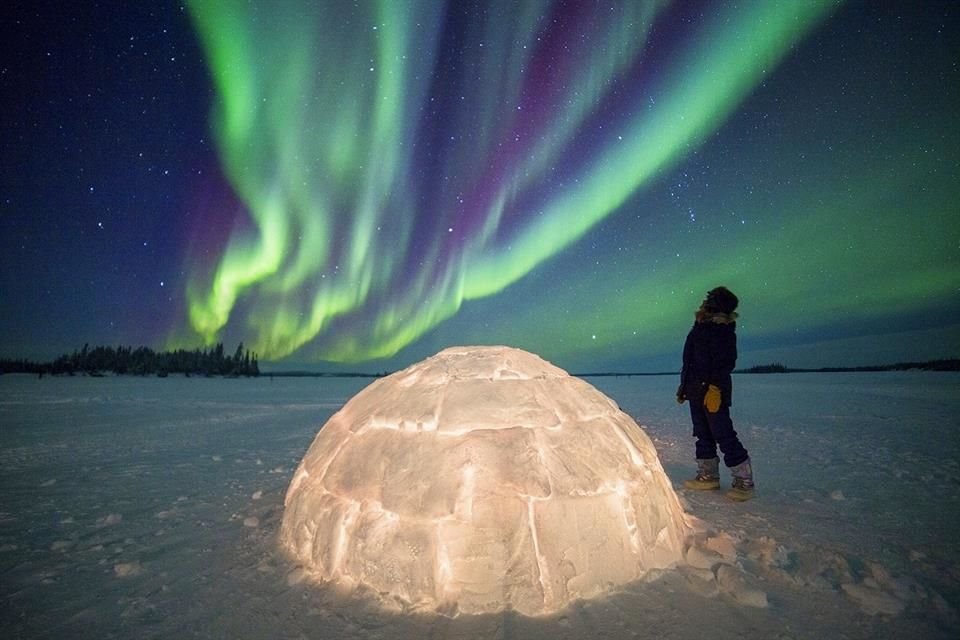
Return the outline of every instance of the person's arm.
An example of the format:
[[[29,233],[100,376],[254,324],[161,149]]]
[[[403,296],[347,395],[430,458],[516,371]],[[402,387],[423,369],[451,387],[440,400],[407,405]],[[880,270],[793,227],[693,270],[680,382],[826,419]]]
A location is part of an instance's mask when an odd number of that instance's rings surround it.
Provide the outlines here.
[[[710,362],[710,369],[708,383],[720,386],[734,370],[737,359],[736,333],[732,331],[722,331],[716,333],[711,341]]]
[[[708,387],[704,399],[705,406],[710,413],[716,413],[722,406],[731,404],[732,386],[730,375],[735,367],[737,357],[736,336],[734,331],[719,330],[714,332],[710,340],[710,357],[707,383]]]

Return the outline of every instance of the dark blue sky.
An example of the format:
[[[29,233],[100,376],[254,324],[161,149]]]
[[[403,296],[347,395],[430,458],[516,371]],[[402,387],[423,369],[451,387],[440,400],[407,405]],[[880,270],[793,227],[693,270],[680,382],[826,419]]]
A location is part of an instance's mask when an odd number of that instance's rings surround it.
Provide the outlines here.
[[[635,29],[620,43],[621,25],[597,5],[558,2],[531,16],[509,3],[428,3],[412,18],[400,9],[374,20],[368,4],[292,3],[289,16],[223,6],[193,12],[175,2],[14,3],[0,10],[4,56],[0,76],[0,356],[50,358],[88,344],[202,345],[203,339],[245,343],[294,365],[379,369],[402,365],[454,343],[511,343],[573,369],[672,369],[702,291],[723,283],[741,294],[741,366],[776,360],[799,366],[826,366],[956,356],[960,351],[960,134],[955,115],[960,81],[956,3],[840,3],[809,24],[742,92],[728,98],[718,59],[765,36],[746,27],[760,4],[678,3],[651,17],[611,3]],[[259,245],[279,223],[284,254],[273,267],[217,301],[218,279],[237,259]],[[230,141],[214,114],[240,114],[246,107],[260,119],[241,142]],[[312,214],[295,191],[301,183],[324,208],[324,242],[307,242]],[[655,142],[667,123],[705,115],[703,130]],[[189,311],[225,303],[230,309],[211,329]],[[282,148],[292,143],[319,150],[291,170]],[[388,127],[377,133],[375,100],[396,100]],[[230,69],[209,63],[232,44],[247,53]],[[395,63],[382,55],[387,33],[407,47]],[[651,153],[670,156],[643,175],[630,173],[649,160],[645,138]],[[359,233],[364,214],[375,218],[381,236]],[[635,164],[618,155],[621,141],[637,151]],[[398,98],[389,93],[392,74],[405,77]],[[377,196],[378,211],[366,214],[362,201]],[[250,81],[249,106],[235,97]],[[281,101],[282,125],[268,105]],[[266,203],[272,190],[281,192],[278,206]],[[342,53],[322,48],[337,37]],[[603,198],[623,192],[615,205]]]

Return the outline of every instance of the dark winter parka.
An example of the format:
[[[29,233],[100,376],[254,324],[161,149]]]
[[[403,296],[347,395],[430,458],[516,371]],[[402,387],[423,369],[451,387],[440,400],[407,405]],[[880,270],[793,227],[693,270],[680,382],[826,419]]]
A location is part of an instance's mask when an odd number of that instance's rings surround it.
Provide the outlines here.
[[[683,365],[681,375],[681,386],[687,396],[695,401],[703,397],[709,384],[715,385],[722,391],[722,406],[730,406],[732,402],[732,379],[731,375],[736,363],[737,356],[736,333],[736,314],[710,313],[699,313],[696,321],[687,336],[683,351]]]

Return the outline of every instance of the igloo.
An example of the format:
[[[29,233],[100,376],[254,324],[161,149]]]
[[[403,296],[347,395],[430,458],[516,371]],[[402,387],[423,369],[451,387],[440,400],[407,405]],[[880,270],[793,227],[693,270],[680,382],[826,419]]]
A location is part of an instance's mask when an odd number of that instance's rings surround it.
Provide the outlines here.
[[[617,404],[586,382],[528,352],[508,347],[455,347],[372,383],[346,403],[321,429],[297,469],[286,493],[280,543],[298,562],[319,580],[366,586],[382,596],[415,606],[459,613],[495,612],[510,608],[527,615],[550,613],[578,598],[589,598],[681,561],[690,526],[648,436]]]

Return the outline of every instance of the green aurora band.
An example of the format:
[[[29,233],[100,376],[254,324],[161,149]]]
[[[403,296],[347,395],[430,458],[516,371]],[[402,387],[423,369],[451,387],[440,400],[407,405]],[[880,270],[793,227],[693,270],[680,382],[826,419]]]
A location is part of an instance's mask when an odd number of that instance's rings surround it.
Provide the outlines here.
[[[443,129],[459,140],[427,135],[423,119],[435,96],[434,78],[444,63],[441,45],[448,16],[439,1],[321,2],[252,3],[230,0],[196,0],[188,3],[207,58],[218,95],[213,120],[223,171],[253,219],[232,235],[221,258],[211,269],[196,268],[187,291],[190,331],[210,344],[236,322],[250,347],[269,360],[296,354],[304,359],[355,362],[392,356],[459,311],[464,302],[497,294],[570,246],[712,134],[800,40],[836,8],[836,1],[744,2],[706,19],[669,59],[656,61],[658,72],[634,103],[623,105],[619,82],[643,63],[650,32],[666,4],[630,2],[590,14],[586,36],[567,43],[560,88],[537,65],[551,2],[494,2],[463,29],[461,68],[473,74],[456,89],[463,99],[444,101]],[[549,84],[549,103],[542,108],[535,135],[518,142],[530,94]],[[418,188],[425,179],[417,161],[429,139],[439,146],[428,153],[449,172],[430,189]],[[597,116],[606,107],[616,111],[612,126],[597,129]],[[560,183],[549,178],[557,166],[569,167]],[[587,153],[581,147],[587,126],[594,141]]]

